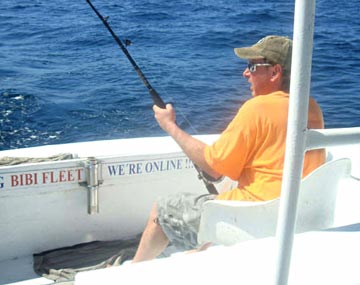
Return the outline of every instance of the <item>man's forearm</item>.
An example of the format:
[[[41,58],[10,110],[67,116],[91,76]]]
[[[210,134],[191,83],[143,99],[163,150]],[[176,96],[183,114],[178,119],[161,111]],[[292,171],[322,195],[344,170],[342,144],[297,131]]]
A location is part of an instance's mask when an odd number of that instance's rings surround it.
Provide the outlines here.
[[[222,175],[212,169],[207,163],[205,159],[204,152],[206,145],[205,143],[193,137],[184,131],[175,124],[173,124],[166,130],[171,137],[175,140],[182,149],[187,156],[191,159],[191,161],[212,177],[217,178]]]

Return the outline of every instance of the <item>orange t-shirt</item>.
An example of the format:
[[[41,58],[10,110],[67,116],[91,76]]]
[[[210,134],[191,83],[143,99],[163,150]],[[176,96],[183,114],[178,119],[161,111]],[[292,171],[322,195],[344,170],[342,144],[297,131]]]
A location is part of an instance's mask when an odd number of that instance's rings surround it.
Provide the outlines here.
[[[280,196],[285,150],[289,97],[289,93],[278,91],[270,94],[257,96],[245,102],[229,125],[216,142],[205,148],[205,158],[208,164],[216,171],[238,182],[238,187],[218,195],[217,199],[228,200],[244,200],[257,201],[274,199]],[[305,155],[303,177],[325,162],[325,149],[308,151]],[[316,129],[324,128],[323,116],[320,108],[314,99],[310,98],[309,107],[308,127]]]

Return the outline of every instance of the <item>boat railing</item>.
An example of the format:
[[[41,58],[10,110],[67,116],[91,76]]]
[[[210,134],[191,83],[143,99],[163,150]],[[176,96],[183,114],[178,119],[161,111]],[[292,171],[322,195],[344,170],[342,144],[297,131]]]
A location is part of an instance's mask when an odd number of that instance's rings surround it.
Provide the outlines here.
[[[360,127],[353,127],[349,128],[338,128],[317,130],[313,129],[308,130],[306,136],[306,144],[305,149],[308,150],[321,148],[327,146],[327,147],[331,146],[335,146],[352,144],[356,144],[360,143]]]
[[[283,180],[281,193],[279,213],[276,234],[276,252],[273,284],[288,284],[289,273],[297,210],[297,206],[304,156],[306,150],[339,145],[356,143],[360,143],[360,127],[340,129],[307,130],[307,115],[309,102],[311,71],[314,26],[315,10],[315,0],[295,0],[293,44],[290,95],[289,112]]]

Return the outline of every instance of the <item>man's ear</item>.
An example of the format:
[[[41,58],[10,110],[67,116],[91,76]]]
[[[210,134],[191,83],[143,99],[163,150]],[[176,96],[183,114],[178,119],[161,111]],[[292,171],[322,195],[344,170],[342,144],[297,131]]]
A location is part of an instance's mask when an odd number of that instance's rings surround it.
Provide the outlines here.
[[[282,66],[279,64],[277,64],[273,66],[272,75],[272,79],[277,80],[275,79],[280,79],[282,77],[283,71]]]

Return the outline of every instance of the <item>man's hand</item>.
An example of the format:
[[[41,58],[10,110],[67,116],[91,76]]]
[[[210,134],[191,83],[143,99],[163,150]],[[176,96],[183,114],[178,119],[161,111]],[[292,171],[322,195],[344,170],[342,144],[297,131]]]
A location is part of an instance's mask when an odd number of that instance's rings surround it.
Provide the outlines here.
[[[159,107],[154,104],[153,109],[156,119],[161,128],[171,136],[177,143],[181,147],[184,152],[190,159],[195,164],[203,170],[209,175],[215,178],[215,179],[221,176],[221,175],[210,168],[205,159],[204,155],[205,143],[193,137],[177,126],[176,121],[176,115],[174,110],[171,104],[167,104],[165,109]]]
[[[172,106],[171,104],[167,104],[165,109],[159,107],[155,105],[153,106],[153,110],[155,114],[155,118],[162,129],[167,132],[170,133],[172,128],[177,125],[176,124],[176,116],[175,111]]]

